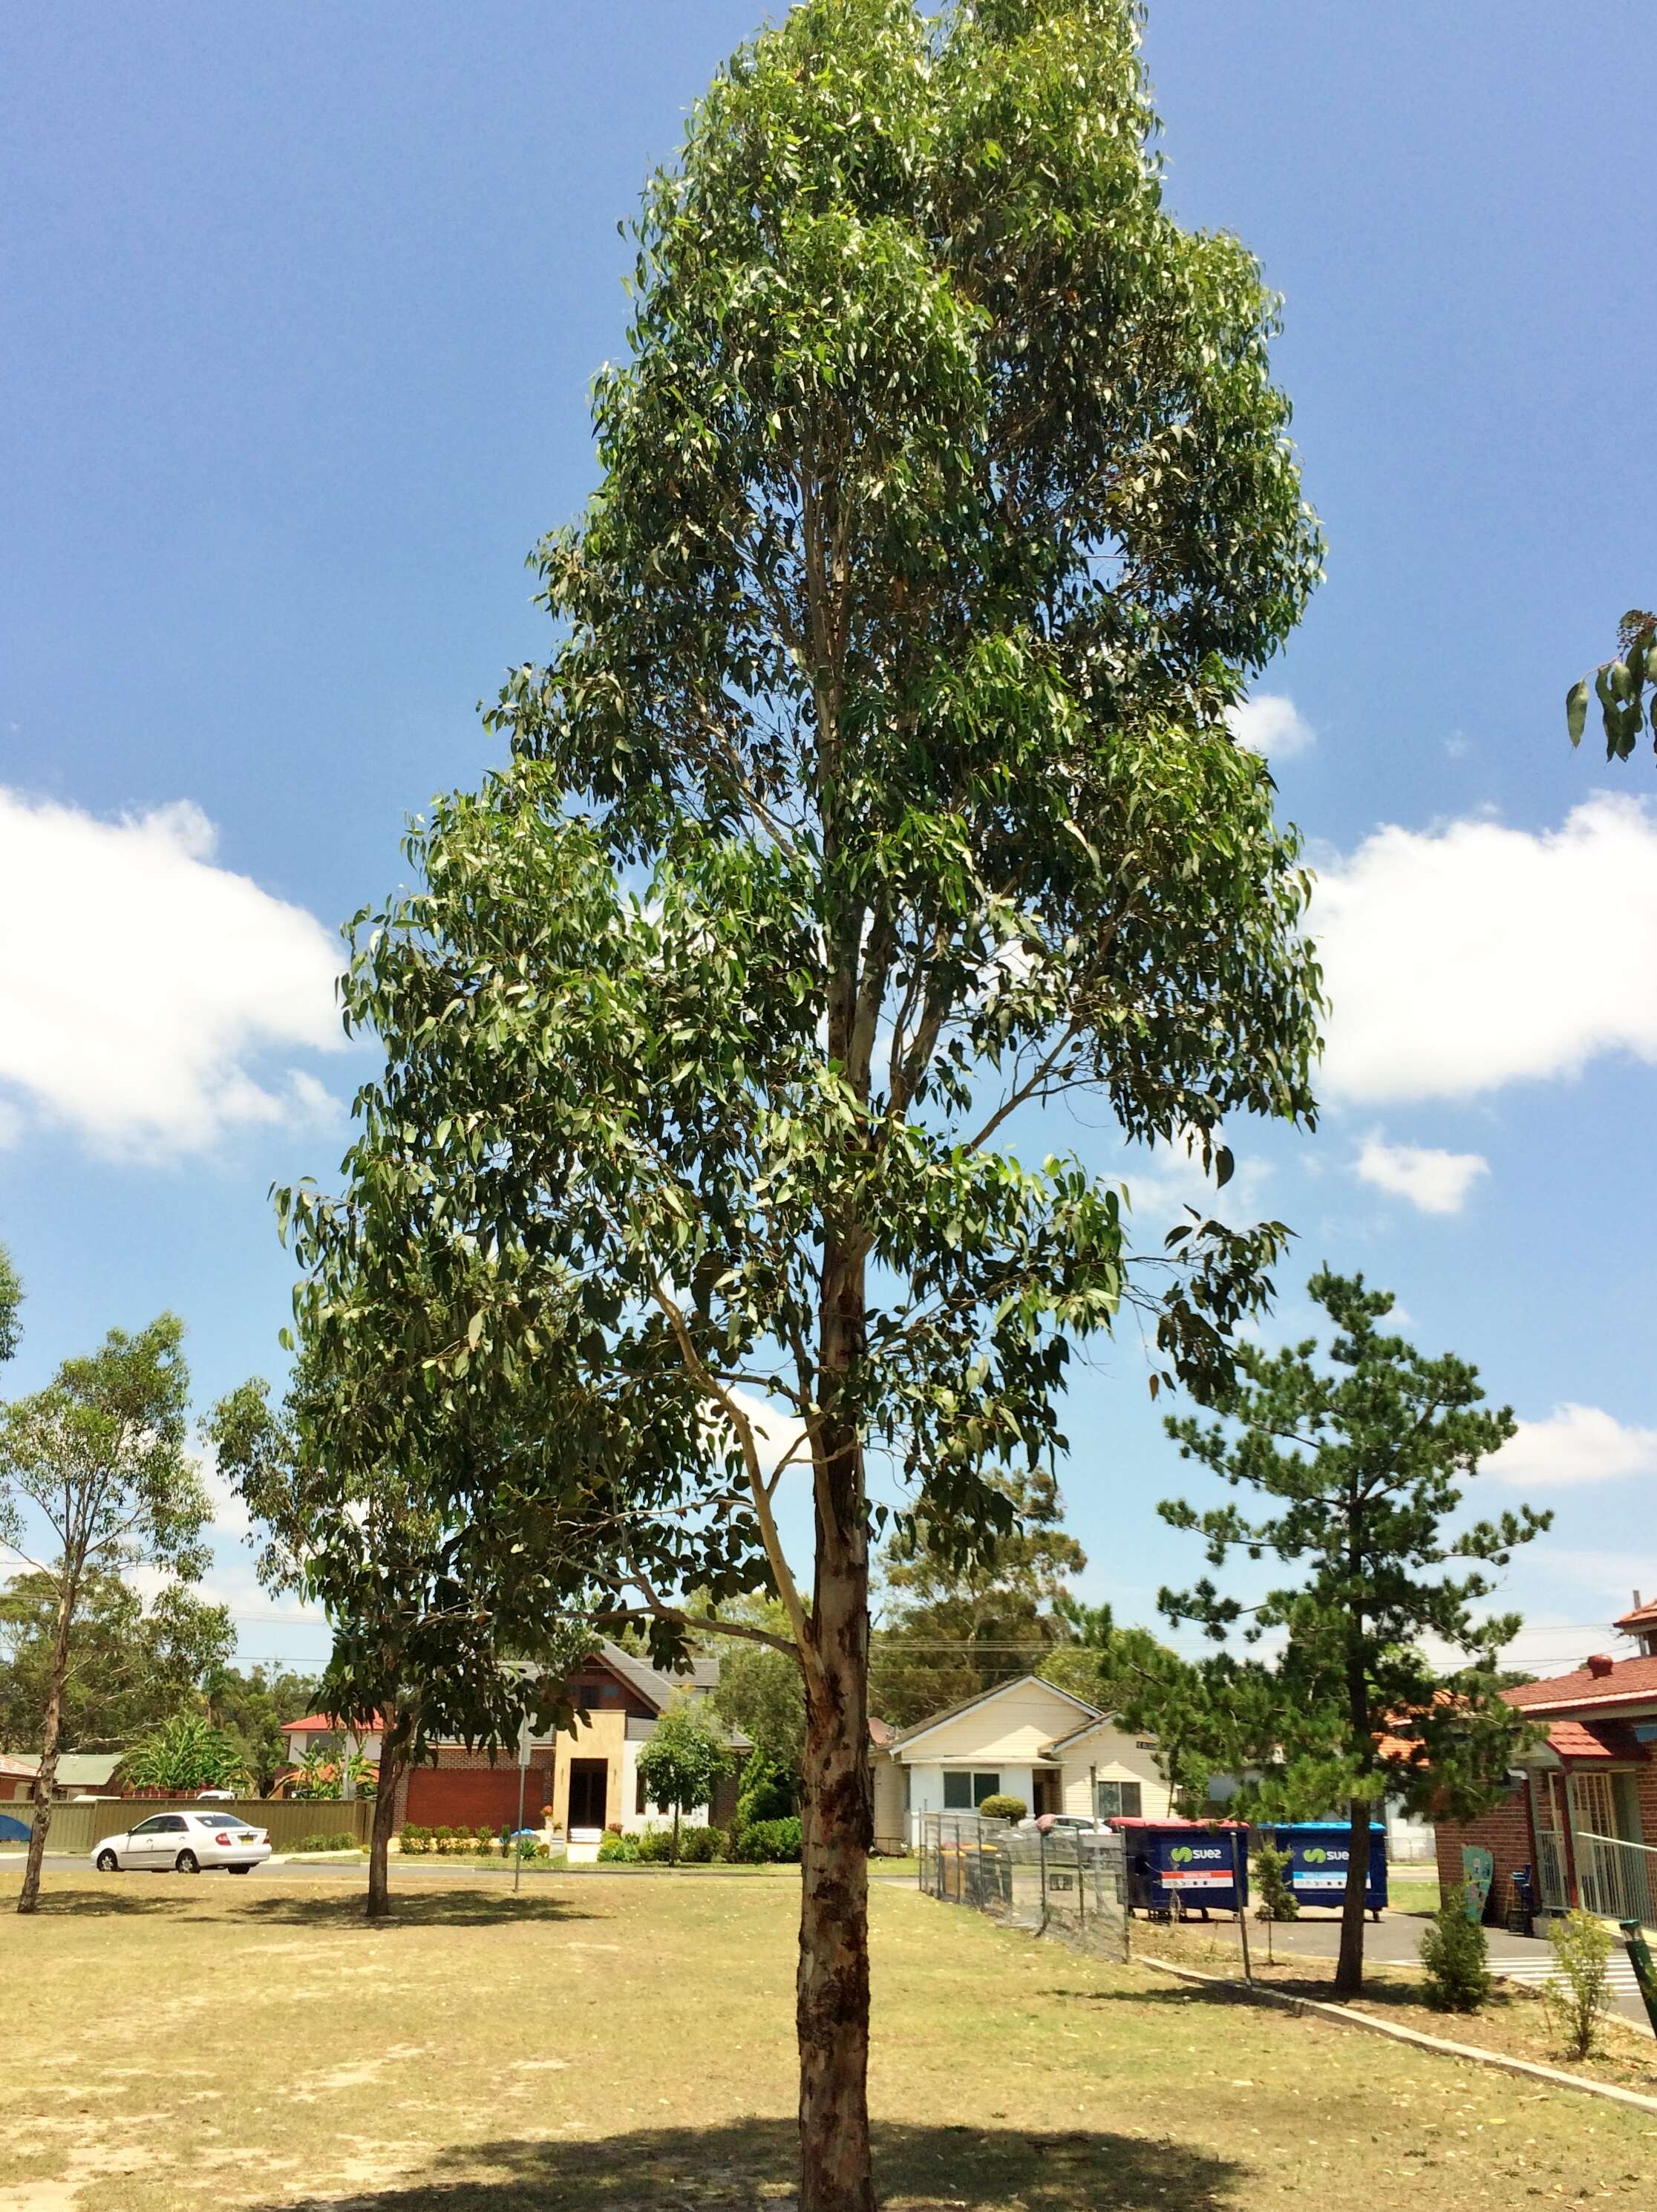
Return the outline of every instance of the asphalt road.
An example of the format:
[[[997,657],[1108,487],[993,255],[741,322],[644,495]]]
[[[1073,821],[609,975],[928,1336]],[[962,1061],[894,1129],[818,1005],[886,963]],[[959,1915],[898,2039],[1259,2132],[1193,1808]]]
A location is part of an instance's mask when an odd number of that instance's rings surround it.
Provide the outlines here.
[[[1498,1974],[1533,1986],[1550,1978],[1553,1969],[1553,1948],[1544,1938],[1525,1938],[1494,1929],[1487,1930],[1491,1969]],[[1416,1963],[1429,1915],[1388,1910],[1379,1923],[1366,1922],[1365,1957],[1375,1963]],[[1332,1959],[1338,1952],[1339,1917],[1332,1914],[1316,1914],[1272,1926],[1272,1945],[1276,1954]],[[1619,2015],[1649,2031],[1649,2024],[1630,1965],[1618,1943],[1611,1960],[1613,2001]],[[1250,1942],[1257,1956],[1266,1956],[1266,1930],[1257,1923],[1250,1922]],[[1228,1917],[1214,1923],[1216,1933],[1235,1926]]]

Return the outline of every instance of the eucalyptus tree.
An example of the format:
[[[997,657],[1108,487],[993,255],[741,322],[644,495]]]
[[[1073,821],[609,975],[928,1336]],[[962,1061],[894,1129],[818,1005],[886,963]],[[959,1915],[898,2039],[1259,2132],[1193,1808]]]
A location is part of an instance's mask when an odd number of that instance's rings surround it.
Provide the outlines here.
[[[1349,1847],[1337,1988],[1348,1996],[1361,1989],[1369,1824],[1375,1808],[1393,1795],[1422,1812],[1439,1804],[1465,1818],[1503,1793],[1511,1761],[1530,1734],[1524,1717],[1501,1700],[1500,1652],[1521,1626],[1518,1614],[1483,1613],[1496,1586],[1486,1572],[1549,1527],[1552,1516],[1527,1507],[1455,1528],[1463,1480],[1515,1431],[1511,1409],[1484,1410],[1477,1369],[1452,1353],[1429,1358],[1382,1328],[1393,1296],[1323,1271],[1308,1286],[1334,1330],[1320,1365],[1315,1338],[1276,1352],[1241,1346],[1235,1379],[1203,1395],[1220,1421],[1170,1418],[1166,1426],[1187,1457],[1267,1506],[1258,1517],[1235,1502],[1199,1511],[1182,1500],[1159,1509],[1172,1526],[1201,1533],[1214,1566],[1235,1553],[1296,1566],[1299,1577],[1251,1601],[1221,1595],[1211,1578],[1160,1601],[1171,1619],[1199,1622],[1218,1642],[1248,1613],[1247,1642],[1275,1631],[1284,1641],[1275,1662],[1229,1652],[1148,1685],[1135,1713],[1177,1744],[1187,1785],[1217,1767],[1257,1767],[1242,1803],[1269,1818],[1314,1819],[1338,1803],[1348,1810]],[[1448,1671],[1431,1657],[1429,1644],[1462,1655]],[[1457,1560],[1476,1563],[1461,1575],[1444,1571]]]
[[[0,1363],[9,1359],[15,1355],[19,1334],[18,1317],[23,1295],[21,1284],[5,1247],[0,1244]]]
[[[1632,754],[1644,724],[1648,724],[1657,750],[1657,613],[1634,608],[1624,614],[1618,625],[1617,653],[1570,686],[1566,701],[1568,733],[1574,746],[1579,744],[1586,728],[1592,690],[1599,706],[1608,759],[1627,760]]]
[[[36,1910],[77,1625],[89,1585],[99,1577],[149,1565],[183,1583],[198,1580],[209,1561],[204,1535],[210,1519],[209,1501],[187,1446],[188,1372],[182,1350],[183,1324],[165,1314],[135,1335],[112,1329],[96,1353],[65,1360],[46,1388],[0,1408],[0,1545],[51,1588],[54,1603],[33,1818],[18,1911]]]
[[[1052,1461],[1070,1342],[1109,1327],[1126,1297],[1150,1299],[1165,1371],[1216,1374],[1229,1323],[1259,1300],[1284,1231],[1194,1224],[1166,1281],[1132,1272],[1120,1190],[1065,1157],[1027,1164],[1010,1146],[1048,1101],[1086,1092],[1125,1138],[1191,1144],[1223,1181],[1227,1114],[1309,1118],[1319,977],[1300,929],[1308,884],[1263,763],[1229,741],[1224,714],[1297,620],[1320,559],[1267,360],[1277,306],[1235,238],[1184,231],[1165,210],[1132,0],[978,0],[929,21],[904,0],[805,0],[722,69],[643,202],[628,356],[596,384],[598,490],[537,554],[553,658],[513,672],[491,718],[513,759],[480,793],[444,800],[411,839],[416,890],[359,922],[346,1013],[385,1044],[340,1200],[288,1195],[312,1329],[398,1330],[403,1271],[488,1268],[488,1294],[419,1387],[460,1411],[532,1374],[567,1401],[560,1449],[615,1500],[617,1582],[665,1657],[687,1630],[681,1589],[775,1596],[787,1629],[734,1628],[793,1657],[806,1700],[799,2024],[804,2212],[859,2212],[872,2203],[866,2114],[870,1456],[888,1456],[935,1543],[968,1562],[1016,1525],[1006,1476]],[[811,1570],[798,1578],[778,1533],[779,1486],[797,1474],[810,1498]]]

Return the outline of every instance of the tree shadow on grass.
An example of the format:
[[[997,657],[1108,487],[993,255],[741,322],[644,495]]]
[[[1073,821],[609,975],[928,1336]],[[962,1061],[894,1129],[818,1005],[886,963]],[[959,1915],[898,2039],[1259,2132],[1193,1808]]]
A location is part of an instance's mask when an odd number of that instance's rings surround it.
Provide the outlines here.
[[[439,2154],[428,2174],[358,2197],[271,2197],[258,2212],[791,2212],[797,2179],[798,2133],[791,2121],[756,2118],[710,2127],[640,2130],[575,2143],[501,2140]],[[1250,2177],[1245,2167],[1187,2147],[1091,2130],[1062,2132],[889,2124],[875,2127],[876,2190],[885,2212],[951,2206],[963,2212],[994,2212],[1016,2204],[1026,2212],[1141,2212],[1166,2204],[1169,2212],[1220,2212],[1233,2206]]]
[[[389,1917],[372,1923],[367,1921],[363,1891],[309,1893],[296,1888],[258,1893],[247,1899],[238,1917],[246,1923],[300,1927],[361,1926],[391,1931],[401,1929],[493,1926],[511,1923],[586,1921],[608,1916],[585,1911],[563,1898],[531,1893],[490,1892],[457,1887],[419,1893],[394,1889]]]
[[[439,1927],[484,1927],[511,1923],[585,1921],[606,1917],[554,1896],[506,1891],[497,1895],[464,1888],[419,1894],[394,1892],[391,1913],[385,1921],[367,1922],[363,1890],[308,1892],[295,1889],[234,1893],[228,1900],[219,1889],[206,1892],[180,1878],[150,1893],[112,1886],[81,1889],[43,1888],[38,1909],[39,1916],[62,1918],[147,1917],[186,1922],[319,1928],[357,1926],[387,1930]],[[230,1911],[211,1909],[228,1902]]]
[[[173,1895],[150,1894],[111,1887],[66,1890],[54,1886],[42,1887],[36,1910],[39,1916],[58,1917],[151,1917],[162,1915],[177,1907],[176,1892]],[[7,1900],[8,1909],[15,1912],[15,1908]]]

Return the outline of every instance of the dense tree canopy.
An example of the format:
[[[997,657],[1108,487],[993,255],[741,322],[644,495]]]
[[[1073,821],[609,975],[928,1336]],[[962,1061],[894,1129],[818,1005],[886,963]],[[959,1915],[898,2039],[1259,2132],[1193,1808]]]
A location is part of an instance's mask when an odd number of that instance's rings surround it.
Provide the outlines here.
[[[90,1571],[82,1584],[61,1701],[61,1744],[65,1750],[119,1750],[205,1695],[235,1646],[235,1629],[224,1606],[204,1603],[185,1586],[167,1583],[147,1605],[117,1571]],[[27,1571],[15,1576],[0,1591],[0,1750],[38,1750],[49,1696],[61,1585],[54,1572]]]
[[[1064,1158],[1029,1164],[1009,1148],[1021,1109],[1090,1087],[1126,1136],[1190,1145],[1224,1177],[1228,1113],[1309,1117],[1318,971],[1299,930],[1308,885],[1263,763],[1229,741],[1224,713],[1298,618],[1320,557],[1266,359],[1277,307],[1235,238],[1182,231],[1164,209],[1130,0],[981,0],[929,21],[905,0],[805,0],[722,70],[644,201],[628,356],[596,384],[598,491],[538,555],[554,656],[513,675],[495,718],[514,760],[478,794],[445,800],[412,840],[415,894],[361,920],[348,1016],[385,1042],[340,1202],[297,1193],[288,1215],[313,1283],[300,1318],[312,1342],[359,1332],[394,1348],[410,1308],[471,1309],[453,1337],[406,1368],[410,1388],[466,1423],[533,1380],[566,1448],[556,1531],[603,1530],[665,1656],[685,1632],[676,1590],[768,1591],[785,1605],[807,1705],[801,1968],[803,2212],[862,2212],[871,2203],[865,2106],[869,1449],[889,1452],[938,1540],[970,1559],[1014,1528],[1006,1475],[1051,1460],[1068,1350],[1137,1293],[1155,1299],[1166,1364],[1199,1378],[1223,1370],[1225,1327],[1257,1300],[1282,1231],[1195,1231],[1176,1279],[1144,1285],[1130,1265],[1119,1191]],[[810,1589],[798,1588],[776,1534],[776,1485],[809,1485],[816,1540]],[[756,1394],[800,1425],[780,1462],[762,1449]]]

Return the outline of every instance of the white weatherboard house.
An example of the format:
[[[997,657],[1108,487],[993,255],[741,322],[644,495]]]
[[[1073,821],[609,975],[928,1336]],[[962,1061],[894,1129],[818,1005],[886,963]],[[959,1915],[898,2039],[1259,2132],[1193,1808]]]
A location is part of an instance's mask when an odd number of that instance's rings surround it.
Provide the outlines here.
[[[1025,1676],[985,1692],[877,1744],[875,1796],[877,1845],[890,1850],[917,1840],[922,1813],[973,1810],[990,1795],[1011,1795],[1022,1800],[1031,1813],[1162,1818],[1170,1809],[1170,1791],[1156,1762],[1156,1739],[1125,1732],[1113,1718],[1081,1698],[1038,1677]]]

